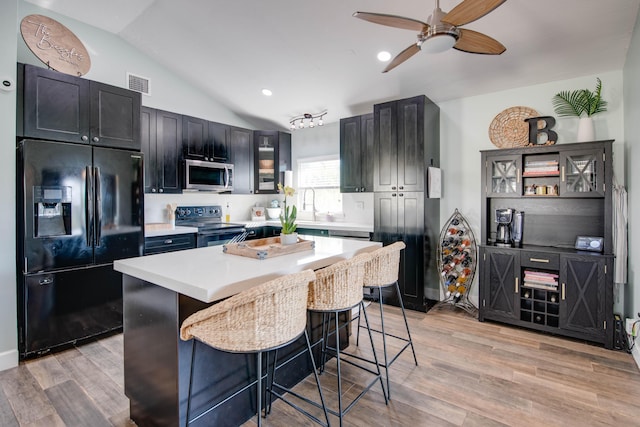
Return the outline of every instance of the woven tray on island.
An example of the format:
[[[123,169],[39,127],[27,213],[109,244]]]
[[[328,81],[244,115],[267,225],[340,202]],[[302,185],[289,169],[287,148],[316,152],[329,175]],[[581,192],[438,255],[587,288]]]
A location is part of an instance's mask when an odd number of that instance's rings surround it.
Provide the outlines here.
[[[263,259],[270,258],[302,251],[313,250],[315,246],[315,242],[298,238],[297,243],[285,245],[281,244],[280,237],[265,238],[235,243],[230,243],[223,245],[223,252],[225,253],[243,256],[262,260]]]

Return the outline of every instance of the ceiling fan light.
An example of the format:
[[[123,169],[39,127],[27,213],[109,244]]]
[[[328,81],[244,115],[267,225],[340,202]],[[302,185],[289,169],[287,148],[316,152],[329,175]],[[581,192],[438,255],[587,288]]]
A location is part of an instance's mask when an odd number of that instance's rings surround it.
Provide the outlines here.
[[[422,42],[420,46],[421,50],[430,53],[438,53],[443,52],[453,47],[457,41],[456,37],[454,35],[447,33],[442,34],[436,34],[426,39]]]

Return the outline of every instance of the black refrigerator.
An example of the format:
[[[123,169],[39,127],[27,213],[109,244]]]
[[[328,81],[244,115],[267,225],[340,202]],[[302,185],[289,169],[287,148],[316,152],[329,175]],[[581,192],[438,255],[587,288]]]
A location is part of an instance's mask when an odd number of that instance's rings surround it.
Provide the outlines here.
[[[23,140],[18,144],[17,167],[17,200],[18,344],[21,358],[42,354],[52,349],[120,329],[122,325],[122,274],[113,270],[113,260],[143,255],[143,161],[139,152],[77,144],[32,140]]]

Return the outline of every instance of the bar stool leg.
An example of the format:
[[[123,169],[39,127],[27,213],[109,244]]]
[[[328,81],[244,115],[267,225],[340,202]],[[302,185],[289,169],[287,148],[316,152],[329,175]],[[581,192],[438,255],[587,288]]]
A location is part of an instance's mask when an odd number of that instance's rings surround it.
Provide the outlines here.
[[[258,427],[262,427],[262,352],[258,352],[256,356],[256,367],[257,383],[256,387],[257,387],[256,395],[257,413],[257,421]]]
[[[377,374],[380,381],[381,386],[383,393],[385,404],[388,404],[388,398],[383,383],[380,370],[380,367],[376,353],[371,330],[366,311],[362,300],[360,303],[365,320],[366,328],[367,329],[374,358],[374,362],[377,369]]]
[[[190,370],[189,385],[188,389],[187,404],[185,426],[189,425],[190,410],[193,378],[194,366],[195,357],[196,341],[194,338],[192,341],[192,350]]]
[[[306,328],[304,332],[307,346],[308,349],[314,375],[321,401],[322,408],[324,413],[327,424],[325,425],[330,426],[328,413],[324,397],[316,367],[315,359],[313,355],[309,337]]]
[[[414,361],[416,366],[418,366],[418,363],[414,347],[409,328],[405,310],[402,300],[399,286],[398,281],[396,281],[395,286],[398,297],[403,315],[405,325],[409,341],[413,355]]]
[[[391,399],[390,387],[389,370],[389,366],[387,350],[386,334],[385,331],[384,318],[383,301],[382,290],[380,286],[378,286],[379,294],[379,305],[381,324],[381,331],[383,342],[383,348],[384,362],[385,372],[387,387],[387,392],[389,400]],[[398,298],[400,299],[400,294],[398,294]]]
[[[336,343],[335,347],[336,351],[337,373],[338,385],[338,393],[339,423],[340,427],[342,427],[343,423],[342,395],[341,367],[340,354],[339,336],[338,317],[338,312],[334,312],[335,320],[335,335]]]

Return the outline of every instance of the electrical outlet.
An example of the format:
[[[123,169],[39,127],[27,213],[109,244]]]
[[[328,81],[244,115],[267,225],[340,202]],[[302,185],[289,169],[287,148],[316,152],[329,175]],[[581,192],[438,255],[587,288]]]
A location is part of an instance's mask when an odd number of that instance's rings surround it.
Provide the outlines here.
[[[633,325],[636,321],[636,319],[626,318],[625,328],[627,335],[631,336],[635,336],[632,331]],[[636,327],[636,334],[637,336],[638,328],[638,327]]]

